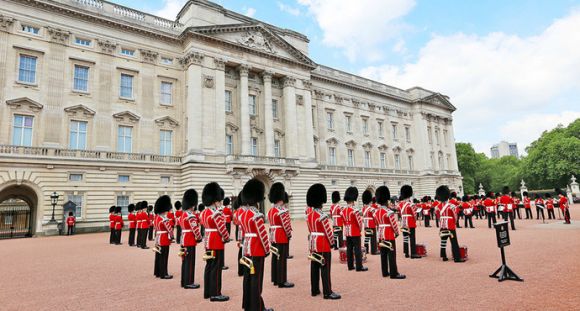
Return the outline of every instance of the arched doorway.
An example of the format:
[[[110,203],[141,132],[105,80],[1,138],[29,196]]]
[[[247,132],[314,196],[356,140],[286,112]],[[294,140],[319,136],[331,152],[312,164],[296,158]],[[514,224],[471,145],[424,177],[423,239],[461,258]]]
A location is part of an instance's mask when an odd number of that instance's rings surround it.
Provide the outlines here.
[[[0,239],[10,238],[29,237],[35,233],[36,219],[36,214],[38,203],[38,198],[35,191],[31,188],[25,185],[13,184],[8,184],[0,188]]]

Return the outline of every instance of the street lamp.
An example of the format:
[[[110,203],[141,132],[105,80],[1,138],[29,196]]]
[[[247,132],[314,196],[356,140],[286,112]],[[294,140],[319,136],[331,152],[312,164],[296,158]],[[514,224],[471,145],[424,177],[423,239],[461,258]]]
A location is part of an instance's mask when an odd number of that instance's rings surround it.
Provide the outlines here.
[[[55,207],[58,201],[59,197],[59,195],[55,192],[53,192],[50,197],[51,199],[51,203],[53,208],[52,211],[52,216],[50,221],[51,223],[55,223],[56,222],[55,217]]]

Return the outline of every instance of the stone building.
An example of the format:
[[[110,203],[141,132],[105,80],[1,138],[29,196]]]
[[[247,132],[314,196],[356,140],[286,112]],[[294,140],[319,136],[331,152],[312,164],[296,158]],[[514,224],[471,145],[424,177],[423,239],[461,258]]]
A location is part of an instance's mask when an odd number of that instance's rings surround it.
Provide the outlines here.
[[[79,230],[101,228],[107,225],[107,207],[142,200],[154,201],[162,193],[178,200],[185,189],[193,187],[200,191],[207,182],[218,181],[229,195],[236,195],[247,179],[256,176],[268,186],[277,181],[285,183],[291,198],[292,216],[303,217],[306,190],[312,183],[323,182],[331,192],[355,185],[362,190],[387,184],[395,195],[402,184],[412,184],[418,195],[432,194],[437,184],[446,184],[461,192],[461,178],[457,166],[452,119],[453,106],[447,96],[418,87],[404,90],[315,63],[308,56],[308,38],[304,35],[247,17],[205,0],[189,0],[174,22],[102,0],[3,0],[0,12],[0,202],[8,198],[20,198],[31,206],[31,231],[38,234],[47,233],[52,210],[50,195],[56,191],[60,196],[56,211],[61,212],[63,202],[72,201],[78,205]]]

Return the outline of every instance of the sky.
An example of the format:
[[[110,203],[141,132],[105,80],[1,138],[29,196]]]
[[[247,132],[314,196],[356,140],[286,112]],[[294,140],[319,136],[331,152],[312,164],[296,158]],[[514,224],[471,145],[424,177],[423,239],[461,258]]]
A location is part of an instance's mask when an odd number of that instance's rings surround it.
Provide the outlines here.
[[[310,56],[315,62],[360,75],[403,89],[419,86],[447,95],[457,109],[453,116],[456,141],[472,143],[476,151],[488,154],[490,146],[502,140],[518,143],[520,154],[525,153],[525,147],[540,136],[542,132],[561,124],[565,126],[580,117],[580,0],[488,0],[482,1],[442,0],[219,0],[215,2],[226,8],[283,28],[291,29],[307,35],[310,40]],[[186,0],[113,0],[118,3],[173,20]]]

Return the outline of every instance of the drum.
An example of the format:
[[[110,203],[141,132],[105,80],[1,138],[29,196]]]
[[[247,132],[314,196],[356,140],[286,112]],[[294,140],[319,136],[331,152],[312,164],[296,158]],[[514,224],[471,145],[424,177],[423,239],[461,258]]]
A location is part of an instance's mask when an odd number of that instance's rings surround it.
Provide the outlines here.
[[[421,257],[426,257],[427,255],[426,245],[424,244],[416,244],[416,254]]]
[[[464,260],[467,260],[468,258],[468,247],[464,245],[463,245],[459,247],[460,253],[460,258]]]
[[[347,247],[343,247],[339,248],[339,259],[341,264],[345,264],[347,263],[346,248]],[[361,249],[362,255],[362,259],[363,263],[366,263],[367,261],[367,253],[365,248],[363,246]]]

